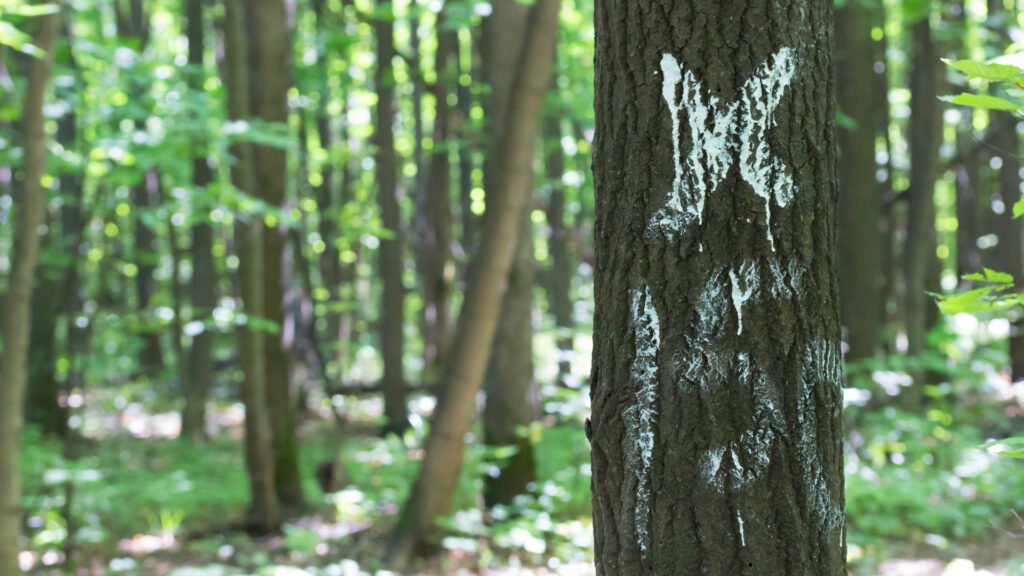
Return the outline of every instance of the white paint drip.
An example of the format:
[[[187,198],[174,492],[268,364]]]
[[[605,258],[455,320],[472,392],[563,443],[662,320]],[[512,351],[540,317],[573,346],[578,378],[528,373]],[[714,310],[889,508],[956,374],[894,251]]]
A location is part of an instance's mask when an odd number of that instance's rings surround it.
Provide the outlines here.
[[[793,197],[793,181],[781,160],[773,156],[766,140],[768,130],[774,126],[774,113],[795,72],[793,50],[785,48],[769,58],[741,88],[739,100],[722,104],[718,97],[710,94],[690,70],[684,73],[675,56],[665,53],[660,63],[663,80],[662,92],[672,118],[674,181],[665,206],[654,215],[650,228],[662,230],[671,238],[693,221],[702,222],[707,197],[714,192],[726,177],[738,151],[741,176],[765,202],[767,237],[774,252],[774,239],[771,233],[771,202],[773,198],[782,207],[786,207]],[[681,147],[682,122],[680,115],[685,108],[691,141],[691,147],[684,166]]]
[[[819,449],[817,441],[818,415],[812,389],[820,383],[842,386],[841,355],[837,344],[822,339],[813,340],[805,345],[802,356],[802,371],[800,382],[802,388],[798,406],[798,417],[800,424],[800,439],[798,447],[804,470],[803,474],[805,490],[812,500],[810,513],[812,518],[823,532],[832,532],[838,537],[844,520],[842,505],[829,488],[829,483],[819,456]]]
[[[647,525],[650,508],[651,472],[655,435],[658,369],[657,358],[661,345],[660,322],[649,287],[644,285],[642,289],[636,289],[633,295],[631,311],[636,350],[631,369],[632,384],[637,387],[636,404],[630,409],[633,413],[635,443],[640,459],[640,465],[636,471],[637,489],[636,527],[640,549],[646,551]]]
[[[672,188],[665,206],[654,217],[651,227],[664,230],[670,237],[694,220],[701,224],[707,196],[714,191],[725,177],[732,163],[730,142],[737,103],[731,103],[718,113],[719,101],[717,97],[708,95],[692,72],[683,73],[680,65],[672,54],[664,54],[661,63],[663,79],[662,92],[672,118],[673,159],[675,175]],[[685,108],[687,115],[687,122],[692,143],[684,168],[681,137],[682,127],[680,112]]]
[[[753,261],[747,261],[742,264],[737,275],[735,270],[730,270],[729,273],[732,285],[732,300],[737,316],[738,326],[737,335],[741,335],[743,331],[743,307],[752,297],[759,284],[759,276],[756,263]]]
[[[700,457],[698,466],[705,485],[715,488],[721,492],[725,485],[718,479],[718,475],[721,468],[722,461],[726,451],[726,447],[720,447],[707,450]]]
[[[708,278],[696,304],[696,320],[692,325],[694,332],[686,337],[687,351],[683,361],[685,377],[694,382],[700,382],[703,387],[713,373],[724,379],[728,374],[729,359],[715,343],[721,336],[728,318],[729,297],[726,293],[725,282],[720,272],[715,272]]]
[[[765,203],[767,237],[774,252],[774,240],[771,230],[771,202],[773,197],[780,207],[786,207],[794,195],[794,183],[783,162],[773,155],[766,139],[768,130],[775,125],[774,113],[795,73],[795,64],[791,48],[784,48],[762,65],[751,79],[746,82],[741,91],[741,111],[743,126],[739,138],[740,168],[742,177]]]
[[[738,509],[736,512],[736,517],[738,525],[738,531],[742,547],[745,547],[744,521],[741,514]]]

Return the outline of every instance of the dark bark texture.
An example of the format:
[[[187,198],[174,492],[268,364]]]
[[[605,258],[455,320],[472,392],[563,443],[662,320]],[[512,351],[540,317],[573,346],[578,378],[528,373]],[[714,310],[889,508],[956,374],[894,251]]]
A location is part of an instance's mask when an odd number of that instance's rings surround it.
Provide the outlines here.
[[[837,576],[845,574],[841,353],[838,302],[836,149],[831,0],[638,0],[601,0],[596,6],[596,301],[591,426],[594,526],[598,575],[675,574],[786,576]]]

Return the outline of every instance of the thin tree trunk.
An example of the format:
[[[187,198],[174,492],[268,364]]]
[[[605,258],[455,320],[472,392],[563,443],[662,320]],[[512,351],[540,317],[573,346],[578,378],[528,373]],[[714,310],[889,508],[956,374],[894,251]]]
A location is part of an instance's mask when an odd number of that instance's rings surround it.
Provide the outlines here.
[[[459,148],[458,162],[461,233],[460,242],[463,255],[474,253],[478,217],[472,211],[472,201],[474,157],[474,148],[465,141],[470,131],[470,118],[473,101],[473,95],[469,84],[464,83],[460,80],[457,88],[459,128],[456,132],[463,137],[463,143]],[[466,73],[475,78],[479,77],[473,64],[476,60],[472,44],[467,48],[460,42],[456,42],[456,59],[459,64],[459,77]]]
[[[928,330],[928,306],[934,306],[927,292],[938,292],[938,287],[929,284],[933,262],[936,256],[934,188],[938,167],[938,153],[941,137],[939,130],[940,115],[938,102],[939,58],[929,21],[927,16],[912,26],[913,51],[911,70],[911,115],[909,131],[911,168],[908,212],[904,259],[906,292],[904,301],[909,355],[916,356],[924,351],[926,334]],[[915,386],[917,392],[911,391],[908,405],[916,404],[921,386]]]
[[[457,85],[457,67],[454,62],[458,39],[454,31],[444,29],[446,25],[444,10],[438,16],[437,48],[435,56],[437,75],[434,98],[435,104],[435,117],[433,131],[434,148],[431,152],[424,204],[422,208],[423,228],[423,254],[421,271],[424,303],[422,322],[425,352],[424,381],[433,381],[438,377],[447,356],[449,342],[450,308],[449,303],[454,275],[451,247],[453,241],[451,200],[450,127],[452,113],[447,102],[448,96]]]
[[[200,221],[192,227],[192,256],[193,268],[190,297],[193,309],[193,317],[206,323],[216,304],[216,271],[213,254],[213,230],[207,218],[209,204],[205,201],[206,189],[212,180],[212,173],[208,164],[205,137],[199,137],[194,144],[194,155],[192,162],[193,205],[200,208]],[[188,366],[188,375],[185,385],[185,407],[182,417],[182,436],[192,439],[204,436],[206,403],[213,383],[213,355],[214,333],[207,328],[192,338]],[[188,61],[192,69],[189,83],[194,92],[205,94],[204,46],[203,0],[187,0]]]
[[[547,220],[550,227],[548,246],[551,263],[549,271],[549,307],[557,328],[558,362],[558,381],[560,385],[574,386],[572,375],[572,359],[574,355],[574,328],[572,290],[573,267],[569,247],[570,231],[565,223],[566,191],[562,180],[565,170],[565,158],[562,146],[560,124],[558,118],[552,115],[546,119],[544,140],[550,148],[547,153],[546,164],[547,178],[550,194],[547,211]]]
[[[22,118],[24,139],[23,181],[17,211],[18,232],[15,241],[8,290],[3,303],[2,330],[4,346],[0,355],[0,454],[0,574],[20,574],[18,558],[21,537],[22,509],[20,474],[20,437],[22,429],[33,278],[38,261],[40,242],[39,229],[44,224],[46,192],[41,183],[46,167],[46,139],[43,109],[53,61],[53,52],[59,16],[52,14],[39,17],[33,43],[46,54],[32,61],[23,106]]]
[[[502,161],[484,217],[480,248],[471,265],[466,299],[460,314],[444,387],[440,395],[425,448],[424,461],[390,542],[388,557],[399,567],[407,562],[416,546],[433,529],[436,518],[449,514],[462,464],[464,438],[474,414],[476,396],[482,385],[499,318],[503,291],[512,265],[521,213],[525,208],[534,143],[539,123],[545,90],[549,79],[557,31],[560,0],[538,0],[533,7],[532,20],[516,74],[509,112],[509,129],[501,136],[500,157]]]
[[[250,491],[249,523],[259,532],[269,533],[279,526],[279,513],[275,484],[272,429],[267,405],[266,376],[263,363],[268,339],[263,331],[256,331],[251,320],[241,333],[242,366],[245,374],[242,386],[242,397],[246,408],[245,429],[245,451]],[[228,99],[228,115],[233,120],[244,120],[250,117],[250,83],[248,71],[248,49],[245,32],[245,15],[241,0],[225,0],[225,34],[226,84]],[[263,274],[263,220],[257,216],[246,223],[240,223],[240,268],[243,308],[250,319],[265,317]],[[237,161],[232,169],[232,183],[241,190],[251,193],[256,190],[252,146],[246,143],[235,143],[231,150]]]
[[[689,574],[752,576],[845,576],[841,342],[838,294],[837,193],[832,0],[686,0],[656,3],[656,10],[631,0],[605,0],[596,10],[596,261],[591,440],[596,568],[600,575]]]
[[[994,231],[998,238],[996,253],[998,262],[997,269],[1012,275],[1016,280],[1024,279],[1024,251],[1022,247],[1022,236],[1021,221],[1013,217],[1013,206],[1021,199],[1021,166],[1019,137],[1017,132],[1018,120],[1013,113],[1001,111],[990,111],[991,145],[994,159],[999,158],[997,197],[1001,202],[1003,210],[992,215]],[[1024,379],[1024,315],[1017,313],[1012,319],[1009,346],[1011,374],[1014,381]],[[988,14],[990,21],[1001,18],[1012,23],[1013,13],[1007,14],[1003,0],[988,0]],[[998,36],[1001,41],[1000,50],[1012,42],[1005,33]]]
[[[375,70],[375,83],[377,92],[376,125],[374,140],[376,147],[376,178],[382,223],[392,236],[380,240],[378,265],[383,286],[380,313],[379,329],[383,367],[383,383],[386,423],[385,431],[400,434],[408,427],[408,412],[404,379],[404,329],[405,289],[403,280],[404,252],[403,230],[397,184],[397,163],[393,131],[395,112],[395,86],[392,65],[395,54],[393,35],[393,14],[390,0],[378,0],[379,18],[375,24],[377,59]]]
[[[984,206],[981,194],[980,161],[974,136],[973,121],[973,110],[963,106],[960,110],[962,117],[957,133],[957,153],[959,161],[954,168],[956,180],[957,254],[957,274],[960,282],[964,284],[963,276],[980,271],[982,267],[981,255],[977,245],[980,229],[980,207]]]
[[[836,29],[838,82],[837,91],[840,110],[855,123],[855,127],[839,130],[840,160],[839,164],[840,200],[840,278],[842,315],[848,346],[846,361],[856,361],[873,356],[879,349],[883,313],[882,292],[882,191],[876,180],[874,107],[872,101],[873,85],[864,79],[873,77],[873,50],[871,44],[872,19],[870,9],[862,2],[850,2],[837,14]]]

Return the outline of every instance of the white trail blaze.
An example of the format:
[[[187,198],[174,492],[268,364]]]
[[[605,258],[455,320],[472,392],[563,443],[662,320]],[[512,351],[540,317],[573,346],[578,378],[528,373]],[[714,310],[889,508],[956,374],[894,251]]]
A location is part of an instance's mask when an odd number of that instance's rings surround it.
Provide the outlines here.
[[[783,162],[772,154],[766,138],[769,129],[775,126],[774,113],[793,78],[795,69],[791,50],[787,48],[780,51],[766,62],[743,87],[741,101],[742,116],[745,121],[739,139],[740,164],[741,176],[752,187],[755,194],[765,202],[767,236],[774,252],[774,239],[771,232],[771,198],[781,207],[786,207],[793,197],[794,183]]]
[[[648,535],[648,519],[650,511],[651,483],[651,472],[655,435],[658,367],[657,358],[661,345],[660,322],[649,286],[645,285],[633,293],[631,312],[635,343],[635,354],[631,369],[632,384],[637,387],[636,404],[628,410],[628,422],[632,423],[632,434],[640,461],[636,471],[637,491],[636,530],[640,549],[646,551]]]
[[[653,218],[650,227],[664,232],[671,238],[695,220],[701,224],[707,197],[714,192],[725,178],[738,155],[740,175],[752,188],[755,194],[765,202],[767,236],[773,252],[775,248],[771,228],[771,203],[773,199],[782,207],[786,207],[794,195],[794,183],[782,161],[773,155],[766,140],[769,129],[775,125],[774,113],[795,73],[795,63],[792,49],[784,48],[768,59],[742,87],[738,100],[722,104],[718,97],[710,95],[691,71],[684,72],[674,56],[664,53],[660,65],[663,79],[662,92],[672,117],[674,179],[672,188],[665,205]],[[685,110],[692,144],[684,166],[682,158],[681,123],[680,113]]]

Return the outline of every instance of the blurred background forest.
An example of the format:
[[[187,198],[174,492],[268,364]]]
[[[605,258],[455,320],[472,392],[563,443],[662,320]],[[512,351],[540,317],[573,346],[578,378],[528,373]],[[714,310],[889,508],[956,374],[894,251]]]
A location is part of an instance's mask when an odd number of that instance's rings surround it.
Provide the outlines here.
[[[593,574],[587,418],[593,298],[593,3],[582,0],[70,0],[53,3],[0,0],[0,293],[5,301],[0,409],[0,470],[16,471],[20,484],[0,479],[0,507],[15,511],[0,523],[0,573],[6,553],[25,571],[38,574],[357,575],[395,567],[388,553],[417,544],[410,574]],[[835,57],[839,82],[841,279],[846,365],[847,528],[851,574],[921,575],[1024,574],[1024,439],[1024,350],[1024,314],[1015,280],[1024,276],[1021,134],[1024,17],[1015,0],[838,0]],[[499,193],[521,184],[531,188],[527,206],[512,216],[519,233],[504,299],[474,301],[473,258],[507,242],[487,209],[505,207]],[[433,410],[443,392],[466,399],[477,415],[465,436],[449,412]],[[472,337],[474,321],[498,323],[491,350]],[[428,488],[436,468],[460,473],[453,487]],[[545,14],[557,12],[557,48],[547,51]],[[456,440],[424,445],[432,424]],[[437,467],[418,469],[430,450],[443,453]],[[424,517],[440,529],[415,533]]]

